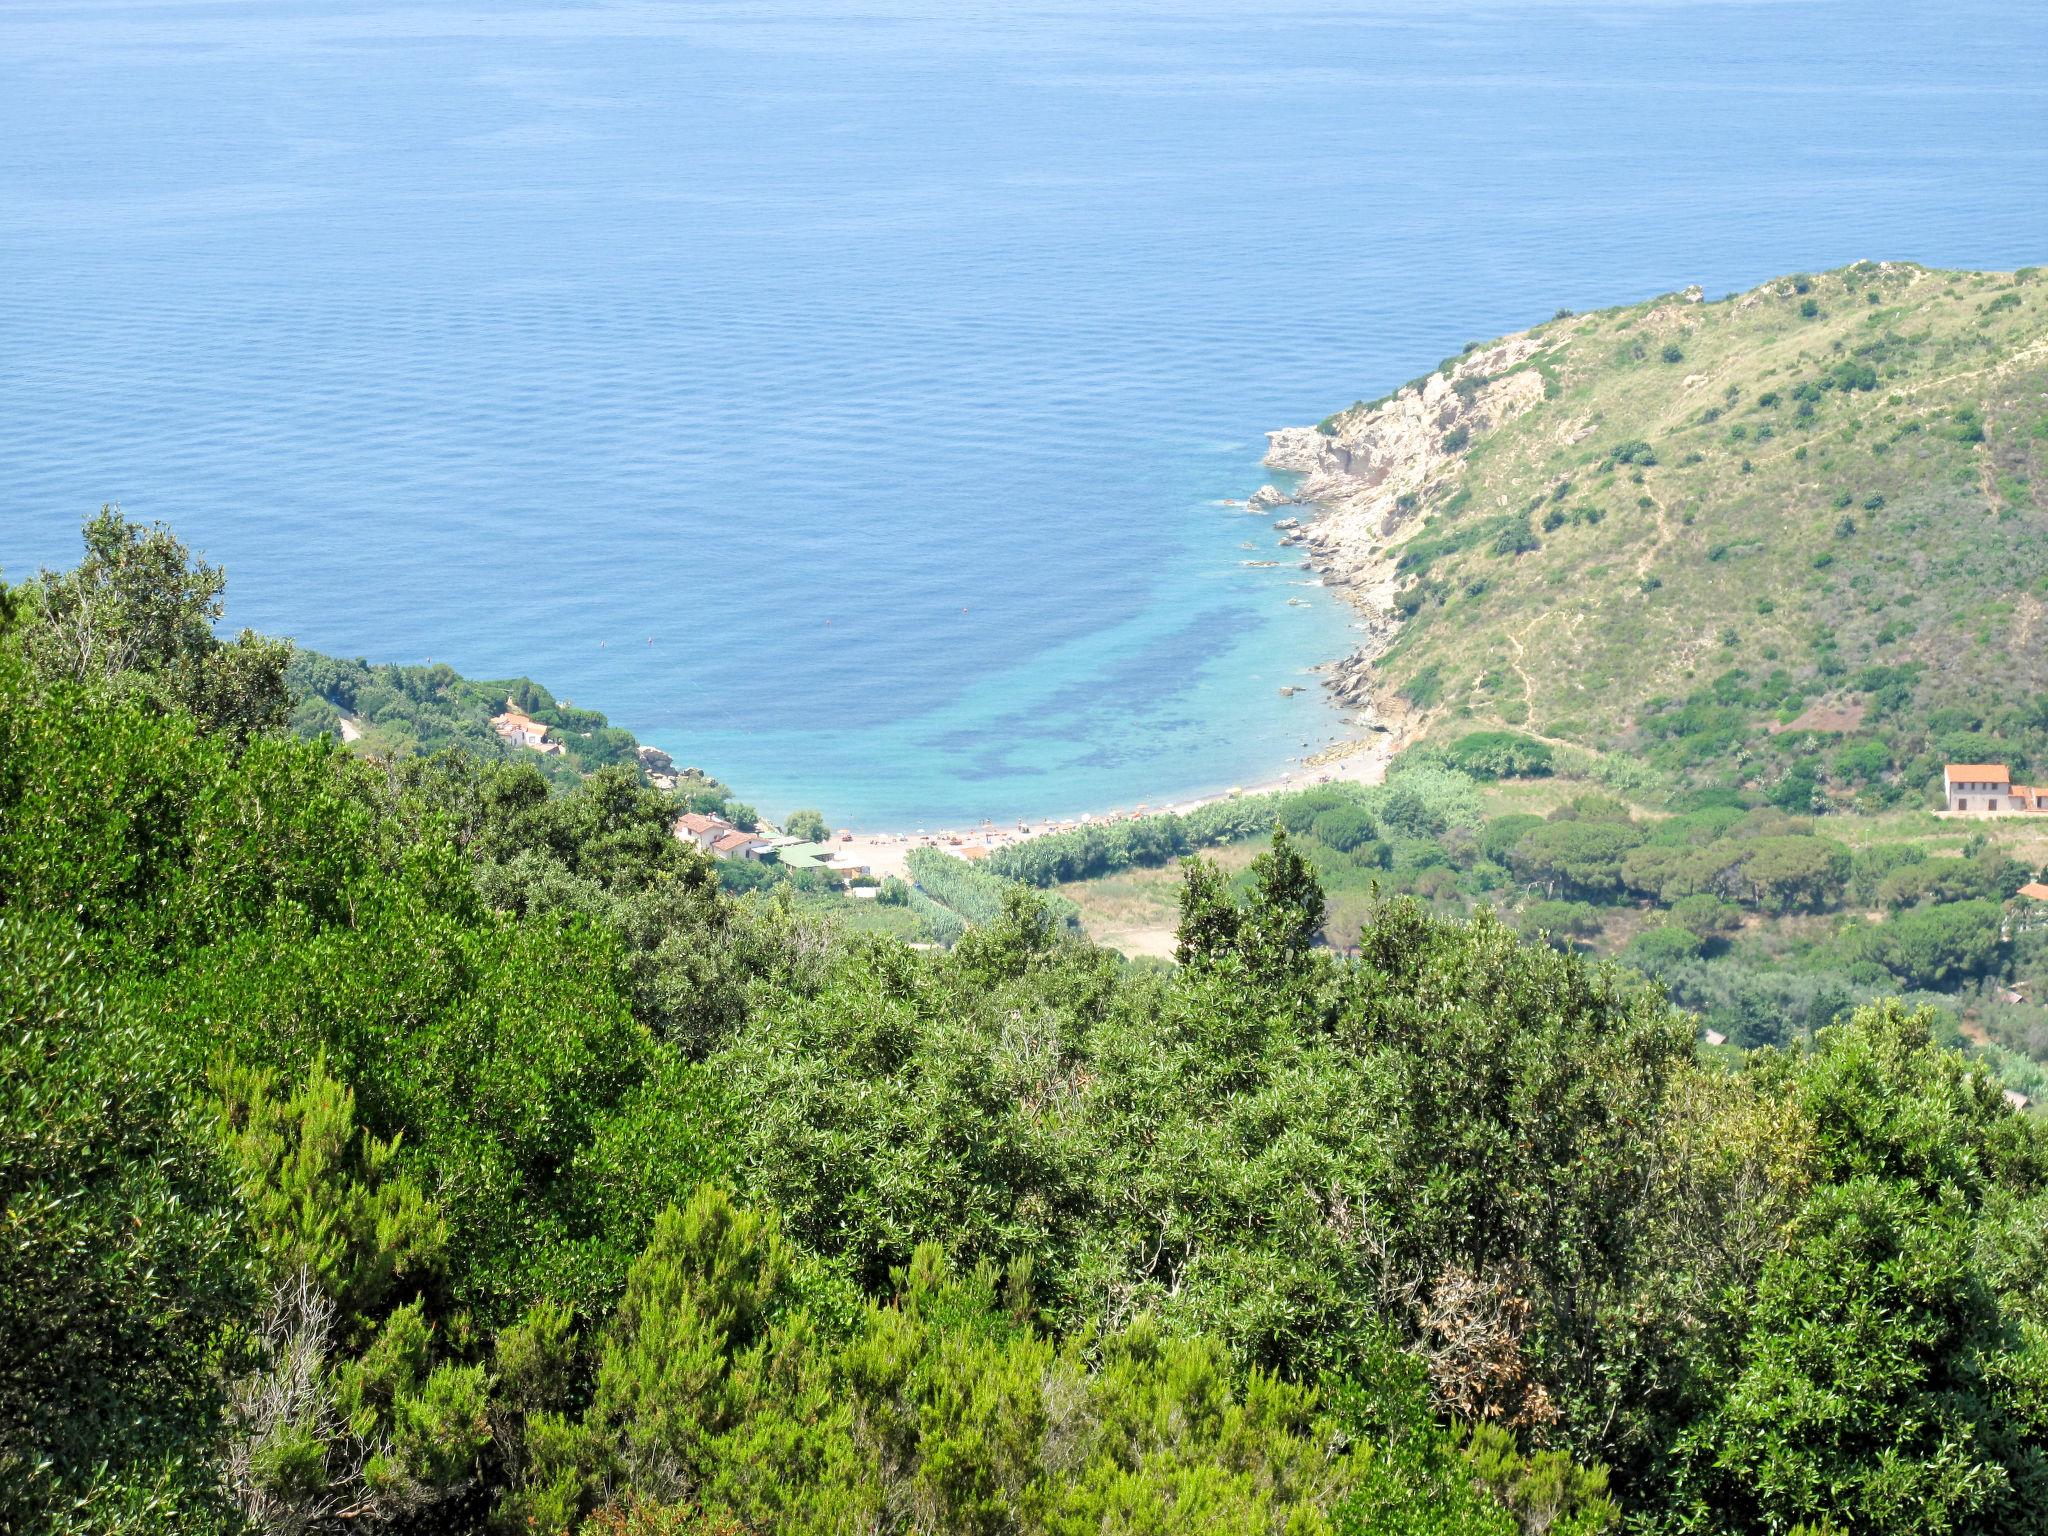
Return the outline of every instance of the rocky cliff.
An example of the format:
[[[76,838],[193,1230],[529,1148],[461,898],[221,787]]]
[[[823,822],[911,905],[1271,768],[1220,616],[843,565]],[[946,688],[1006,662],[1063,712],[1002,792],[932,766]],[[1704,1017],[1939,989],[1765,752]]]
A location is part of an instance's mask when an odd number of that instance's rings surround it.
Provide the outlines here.
[[[1430,498],[1454,484],[1465,455],[1490,432],[1542,402],[1544,376],[1528,364],[1542,343],[1523,332],[1465,354],[1450,365],[1376,403],[1356,405],[1317,427],[1286,428],[1268,434],[1267,466],[1303,476],[1291,496],[1265,486],[1249,503],[1257,511],[1290,501],[1311,505],[1317,514],[1309,524],[1282,529],[1287,541],[1300,547],[1326,583],[1354,604],[1364,617],[1366,639],[1354,653],[1331,667],[1327,682],[1338,699],[1359,709],[1364,722],[1405,737],[1412,723],[1398,701],[1377,698],[1367,681],[1372,665],[1390,644],[1399,622],[1395,601],[1398,589],[1397,547],[1418,525]]]

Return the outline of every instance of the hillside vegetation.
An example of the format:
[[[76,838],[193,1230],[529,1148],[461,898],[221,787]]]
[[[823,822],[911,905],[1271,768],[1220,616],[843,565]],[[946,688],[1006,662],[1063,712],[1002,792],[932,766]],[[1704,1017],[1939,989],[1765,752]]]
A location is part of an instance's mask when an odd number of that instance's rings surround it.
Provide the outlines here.
[[[286,677],[297,701],[290,724],[302,737],[348,737],[363,751],[392,759],[429,754],[457,747],[481,758],[513,758],[527,753],[548,776],[566,783],[604,766],[637,766],[638,744],[632,733],[611,725],[602,712],[573,707],[530,678],[487,681],[466,678],[445,664],[411,666],[344,659],[295,647]],[[503,742],[492,728],[491,719],[506,710],[509,702],[550,729],[550,739],[563,747],[562,754],[529,754],[526,748]],[[346,717],[352,731],[341,730]]]
[[[674,804],[615,767],[553,790],[531,764],[449,755],[386,763],[289,736],[267,641],[218,642],[190,620],[211,598],[146,539],[0,600],[0,1525],[11,1532],[1013,1533],[1181,1532],[1349,1536],[2048,1531],[2048,1134],[1909,1010],[1884,1002],[1736,1064],[1698,1057],[1692,1024],[1629,973],[1397,899],[1372,910],[1345,958],[1317,945],[1326,892],[1283,832],[1234,885],[1202,861],[1184,872],[1176,966],[1125,966],[1019,886],[944,952],[841,931],[780,894],[733,897],[668,827]],[[1372,807],[1385,836],[1325,805],[1305,822],[1320,847],[1398,845],[1444,807],[1398,785]]]
[[[2009,761],[2020,775],[2048,762],[2048,285],[2030,269],[2005,276],[1864,263],[1834,273],[1788,278],[1715,303],[1678,295],[1552,322],[1468,352],[1384,401],[1350,408],[1311,431],[1276,434],[1273,463],[1309,472],[1304,492],[1332,503],[1333,518],[1307,541],[1326,566],[1372,593],[1395,626],[1370,685],[1434,736],[1502,725],[1642,763],[1666,784],[1773,787],[1792,774],[1822,802],[1924,805],[1944,759]]]
[[[994,873],[1062,892],[1088,932],[1138,953],[1170,953],[1183,857],[1200,852],[1242,882],[1273,829],[1284,828],[1326,893],[1321,941],[1349,951],[1389,897],[1406,896],[1447,917],[1488,909],[1530,939],[1623,962],[1664,984],[1671,1001],[1698,1013],[1702,1030],[1726,1037],[1725,1051],[1792,1045],[1881,997],[1904,994],[1929,1009],[1938,1038],[1969,1051],[2016,1093],[2048,1101],[2048,910],[2016,892],[2048,871],[2048,817],[1978,825],[1910,811],[1818,817],[1788,811],[1757,791],[1693,790],[1654,801],[1621,798],[1597,781],[1556,774],[1546,745],[1491,732],[1409,748],[1377,787],[1346,783],[1220,802],[1197,813],[1093,825],[1002,849],[988,864]]]

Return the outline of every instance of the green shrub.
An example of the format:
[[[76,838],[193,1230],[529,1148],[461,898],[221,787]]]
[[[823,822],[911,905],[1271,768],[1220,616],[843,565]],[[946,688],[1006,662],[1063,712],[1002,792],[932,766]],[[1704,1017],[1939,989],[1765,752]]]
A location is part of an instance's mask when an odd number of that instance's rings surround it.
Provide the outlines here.
[[[1442,750],[1444,759],[1450,766],[1481,780],[1548,776],[1553,770],[1553,753],[1550,744],[1512,732],[1494,731],[1470,733],[1457,739]]]
[[[1701,951],[1701,938],[1688,927],[1675,922],[1644,930],[1633,937],[1625,949],[1624,957],[1654,976],[1671,964],[1696,959]]]
[[[1528,516],[1525,514],[1504,519],[1493,544],[1495,554],[1517,556],[1540,548],[1540,542],[1532,527]]]
[[[1602,919],[1598,909],[1583,902],[1551,899],[1533,902],[1523,908],[1517,919],[1521,932],[1530,937],[1545,935],[1552,937],[1586,938],[1596,935],[1602,930]]]
[[[1377,839],[1379,830],[1370,816],[1355,806],[1346,805],[1324,810],[1314,816],[1307,829],[1315,839],[1341,852],[1350,853]]]

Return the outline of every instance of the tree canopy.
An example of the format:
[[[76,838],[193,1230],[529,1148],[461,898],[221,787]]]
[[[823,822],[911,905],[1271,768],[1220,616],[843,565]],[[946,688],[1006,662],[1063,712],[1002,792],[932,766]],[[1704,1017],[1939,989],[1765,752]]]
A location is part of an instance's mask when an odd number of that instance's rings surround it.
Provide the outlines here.
[[[1195,860],[1183,886],[1178,966],[1134,965],[1084,942],[1041,895],[991,879],[993,905],[945,951],[841,932],[775,895],[729,896],[667,827],[675,803],[616,771],[553,788],[524,764],[450,757],[375,762],[189,707],[165,683],[196,647],[78,670],[49,650],[30,596],[0,650],[0,1526],[39,1531],[1017,1532],[1498,1533],[2048,1530],[2047,1134],[1902,1005],[1845,1012],[1805,1049],[1755,1051],[1735,1068],[1695,1058],[1692,1024],[1635,974],[1396,899],[1376,907],[1348,960],[1318,943],[1327,904],[1313,864],[1283,829],[1237,885]],[[1565,881],[1620,868],[1631,825],[1594,803],[1535,828]],[[1457,803],[1409,786],[1381,825],[1450,819]],[[1942,932],[1901,965],[1970,964],[1971,940]]]

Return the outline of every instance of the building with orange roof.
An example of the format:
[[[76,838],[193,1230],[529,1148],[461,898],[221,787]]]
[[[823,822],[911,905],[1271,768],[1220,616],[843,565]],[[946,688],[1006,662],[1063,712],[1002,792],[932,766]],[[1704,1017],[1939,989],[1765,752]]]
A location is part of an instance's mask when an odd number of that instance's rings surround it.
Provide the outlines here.
[[[508,744],[521,746],[549,755],[561,754],[566,750],[562,744],[548,739],[548,727],[515,707],[509,707],[505,712],[492,718],[491,724],[496,734]]]
[[[737,829],[722,817],[692,812],[678,816],[671,829],[678,840],[694,842],[703,852],[711,852],[716,841],[722,836]]]
[[[710,849],[717,858],[760,860],[769,847],[766,840],[750,833],[733,829],[717,837]]]
[[[2048,811],[2048,789],[2013,783],[2007,766],[2002,764],[1947,764],[1944,768],[1945,808],[1951,812],[1977,814]]]

